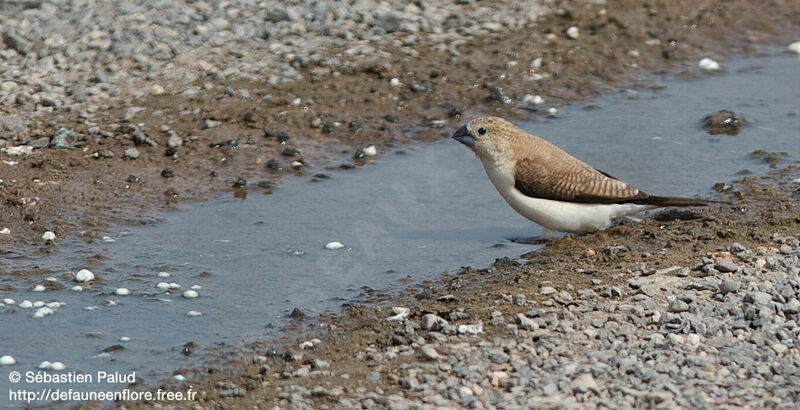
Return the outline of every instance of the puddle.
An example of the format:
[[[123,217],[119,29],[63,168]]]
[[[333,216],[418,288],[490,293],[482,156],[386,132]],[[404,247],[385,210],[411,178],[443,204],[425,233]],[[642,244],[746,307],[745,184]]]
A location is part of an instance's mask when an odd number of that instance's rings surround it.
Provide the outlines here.
[[[513,212],[493,189],[476,157],[461,145],[449,139],[409,150],[405,155],[391,154],[355,171],[331,171],[332,179],[320,182],[288,181],[270,196],[252,190],[245,201],[226,197],[182,206],[182,211],[166,214],[164,222],[154,226],[130,229],[128,235],[113,235],[115,243],[60,242],[58,253],[39,260],[8,261],[20,267],[50,268],[65,289],[31,293],[30,289],[45,278],[36,276],[33,282],[10,276],[0,278],[0,286],[14,285],[16,291],[0,292],[0,298],[67,303],[45,318],[32,319],[33,310],[10,306],[0,307],[0,355],[12,354],[19,363],[0,374],[0,404],[17,407],[4,396],[7,389],[42,388],[37,384],[9,383],[7,371],[34,371],[42,360],[65,362],[68,372],[95,374],[99,371],[137,372],[136,381],[153,385],[179,368],[193,367],[198,359],[181,355],[182,344],[193,341],[201,348],[221,343],[233,344],[276,331],[266,328],[270,322],[280,326],[295,306],[313,315],[336,309],[371,288],[385,293],[406,285],[401,279],[408,277],[413,281],[435,278],[443,271],[456,272],[461,265],[486,266],[499,256],[515,257],[533,248],[509,242],[507,238],[538,235],[540,228]],[[715,182],[733,180],[744,167],[756,174],[766,174],[769,165],[749,155],[753,150],[788,151],[792,162],[800,152],[799,88],[785,86],[796,83],[800,61],[786,56],[767,59],[744,59],[727,64],[728,72],[693,81],[663,79],[665,89],[622,93],[593,101],[594,109],[567,108],[562,117],[519,124],[525,129],[549,140],[592,165],[655,195],[705,196]],[[704,115],[724,108],[743,113],[749,124],[736,136],[707,134],[699,125]],[[99,279],[80,293],[71,291],[63,272],[80,268],[95,253],[106,257],[90,267]],[[158,282],[180,283],[181,289],[167,294],[158,290]],[[67,383],[56,386],[63,389],[98,390],[97,386]],[[346,248],[330,251],[323,247],[329,241],[341,241]],[[198,285],[198,298],[182,298],[182,292]],[[112,294],[117,287],[129,288],[131,295],[119,296]],[[104,390],[121,391],[125,385],[104,385]],[[101,355],[102,351],[116,344],[125,348]],[[186,317],[189,310],[202,311],[202,317]],[[159,271],[170,272],[169,278],[157,277]]]

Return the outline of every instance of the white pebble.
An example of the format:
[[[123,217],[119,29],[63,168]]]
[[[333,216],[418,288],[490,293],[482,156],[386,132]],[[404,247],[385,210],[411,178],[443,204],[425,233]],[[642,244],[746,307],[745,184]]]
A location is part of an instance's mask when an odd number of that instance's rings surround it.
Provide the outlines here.
[[[202,316],[202,312],[193,310],[187,312],[186,316],[191,317],[197,317]]]
[[[112,243],[110,242],[115,242],[115,239],[112,238],[108,236],[103,236],[102,239],[105,242]]]
[[[558,112],[558,111],[555,107],[551,107],[547,109],[547,114],[550,116],[556,116]]]
[[[54,313],[54,310],[50,309],[50,308],[45,306],[40,308],[34,313],[33,317],[36,318],[41,318],[45,316],[50,315]]]
[[[344,246],[341,242],[335,241],[334,241],[327,243],[325,246],[325,248],[331,250],[335,250],[339,249],[344,248]]]
[[[177,283],[173,282],[171,282],[170,284],[169,282],[170,289],[177,289],[181,288],[181,285]]]
[[[183,292],[183,297],[186,298],[194,298],[198,297],[198,292],[194,290],[185,290],[187,291]]]
[[[800,55],[800,41],[792,43],[788,46],[788,48],[789,50],[795,53]]]
[[[299,161],[293,161],[291,165],[295,170],[299,170],[303,168],[303,163]]]
[[[29,308],[33,307],[33,303],[31,301],[27,300],[22,300],[24,301],[20,302],[18,306],[21,308]]]
[[[173,378],[177,381],[182,382],[186,380],[185,376],[178,374],[179,375],[174,375]]]
[[[37,301],[33,303],[33,307],[35,308],[39,308],[45,306],[45,303],[42,301]]]
[[[47,277],[46,276],[45,281],[52,282],[57,282],[58,280],[57,278],[53,277]]]
[[[579,31],[578,27],[574,26],[570,26],[566,31],[566,35],[571,39],[578,39],[579,37]]]
[[[301,103],[301,98],[297,97],[299,98],[295,98],[292,102],[292,105],[297,106],[299,106]]]
[[[46,288],[42,285],[37,285],[31,290],[34,292],[42,292],[46,290]]]
[[[155,84],[151,87],[150,91],[152,95],[161,95],[165,93],[165,89],[160,85],[159,84]]]
[[[49,370],[56,371],[61,371],[66,369],[66,365],[64,363],[60,362],[54,362],[50,364],[49,369]]]
[[[523,103],[526,104],[535,105],[539,105],[544,104],[544,100],[541,96],[537,95],[526,94],[523,98]]]
[[[40,369],[49,369],[52,364],[51,362],[47,361],[42,361],[37,367]]]
[[[130,294],[130,291],[126,288],[119,288],[115,290],[115,294],[119,296],[125,296]]]
[[[8,366],[16,364],[16,360],[11,356],[9,355],[5,355],[1,357],[0,358],[0,366]]]
[[[698,66],[702,69],[709,71],[715,71],[720,69],[720,64],[714,60],[709,58],[704,58],[699,61]]]
[[[124,336],[119,339],[120,342],[127,342],[131,340],[131,338],[126,336]]]
[[[64,304],[60,302],[50,302],[45,305],[48,307],[54,309],[61,307]]]
[[[393,306],[392,311],[395,315],[390,317],[385,320],[390,321],[397,321],[402,320],[406,318],[410,315],[410,309],[405,307],[394,307]]]
[[[198,290],[202,289],[202,286],[198,285],[194,285],[190,287],[192,288],[190,289]]]
[[[393,86],[399,86],[400,84],[400,83],[399,79],[395,78],[391,78],[390,81],[390,85]]]
[[[11,233],[10,229],[6,227],[1,230],[0,229],[0,234],[6,235]]]
[[[87,269],[81,269],[75,276],[74,280],[77,282],[87,282],[92,280],[95,279],[95,275],[90,271]]]
[[[83,289],[83,287],[79,285],[76,285],[72,287],[71,290],[75,292],[81,292]]]
[[[3,301],[4,303],[8,305],[12,305],[16,303],[17,302],[13,299],[9,298],[5,298]]]
[[[371,145],[362,149],[362,151],[365,156],[373,156],[377,155],[377,149],[375,145]]]
[[[302,349],[311,349],[314,347],[313,343],[309,341],[306,341],[302,343],[298,346]]]
[[[171,275],[170,273],[162,271],[163,272],[158,272],[157,276],[160,278],[164,278],[172,276]]]
[[[170,284],[165,282],[160,282],[156,285],[157,287],[157,288],[163,291],[169,290],[170,288]]]
[[[43,233],[41,238],[46,241],[50,241],[54,240],[56,236],[55,235],[52,231],[47,231]]]

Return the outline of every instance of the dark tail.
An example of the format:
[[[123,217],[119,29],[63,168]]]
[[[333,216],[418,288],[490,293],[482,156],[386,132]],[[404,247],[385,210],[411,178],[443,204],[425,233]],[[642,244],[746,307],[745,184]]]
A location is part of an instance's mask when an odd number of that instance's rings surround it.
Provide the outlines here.
[[[699,206],[707,206],[718,202],[713,201],[691,198],[669,197],[650,196],[649,197],[636,201],[638,203],[657,206],[660,207],[676,207]]]

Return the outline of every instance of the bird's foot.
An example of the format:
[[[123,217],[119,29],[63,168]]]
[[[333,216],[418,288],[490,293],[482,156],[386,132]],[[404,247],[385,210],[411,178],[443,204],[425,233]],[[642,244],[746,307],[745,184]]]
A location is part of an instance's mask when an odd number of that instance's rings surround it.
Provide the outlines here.
[[[542,245],[548,242],[550,238],[546,238],[541,236],[533,236],[535,237],[519,238],[510,238],[511,241],[517,243],[527,245]]]

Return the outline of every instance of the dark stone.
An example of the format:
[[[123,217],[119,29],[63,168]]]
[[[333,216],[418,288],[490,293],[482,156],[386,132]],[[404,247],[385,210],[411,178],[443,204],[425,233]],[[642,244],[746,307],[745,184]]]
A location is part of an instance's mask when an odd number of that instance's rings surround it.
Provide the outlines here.
[[[512,104],[512,99],[504,91],[501,87],[492,87],[490,93],[489,100],[499,102],[503,104]]]
[[[289,157],[293,157],[300,156],[300,152],[299,150],[295,148],[287,147],[282,151],[281,155]]]
[[[161,176],[166,178],[170,178],[174,177],[174,171],[170,168],[166,168],[161,172]]]
[[[306,317],[306,314],[299,309],[295,307],[291,313],[290,312],[290,317],[293,319],[302,319]]]
[[[266,164],[266,167],[270,170],[275,171],[279,171],[283,170],[283,164],[280,160],[276,158],[271,158],[273,159],[268,160]]]
[[[234,182],[233,187],[234,188],[241,188],[246,187],[247,183],[246,179],[241,177],[240,177]]]
[[[742,127],[746,125],[746,121],[742,114],[737,113],[727,110],[721,110],[714,113],[709,114],[703,118],[703,124],[709,134],[714,135],[722,134],[733,135],[737,135]]]
[[[389,114],[383,117],[385,121],[389,122],[394,123],[398,122],[399,120],[397,116],[392,114]]]

